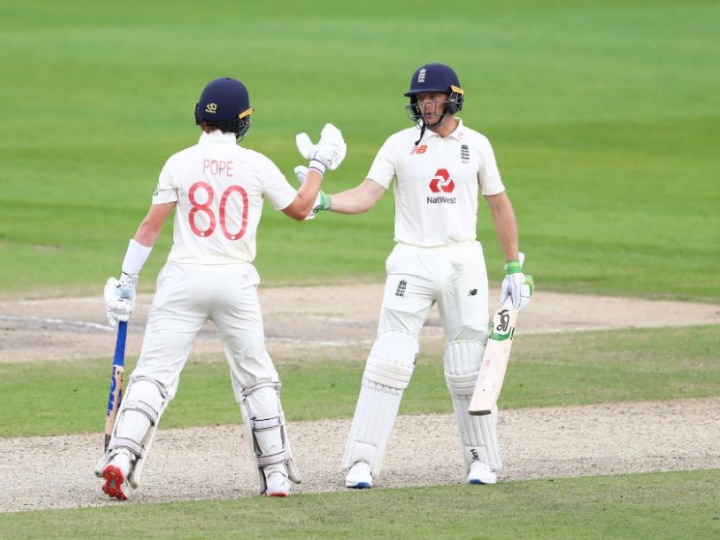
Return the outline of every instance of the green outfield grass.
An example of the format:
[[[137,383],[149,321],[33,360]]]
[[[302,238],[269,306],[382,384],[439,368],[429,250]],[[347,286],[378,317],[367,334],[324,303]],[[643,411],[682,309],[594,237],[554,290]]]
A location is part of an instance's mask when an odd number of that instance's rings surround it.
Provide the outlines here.
[[[720,363],[717,359],[718,327],[701,326],[684,329],[651,329],[543,335],[524,335],[516,341],[500,405],[504,408],[540,407],[707,397],[720,395]],[[0,363],[0,410],[11,412],[0,425],[0,437],[91,433],[99,430],[104,409],[97,405],[106,401],[111,366],[106,358],[84,361],[60,361],[44,363]],[[351,356],[344,352],[328,353],[323,357],[302,359],[280,355],[274,357],[283,382],[283,405],[289,420],[315,420],[325,418],[347,418],[352,416],[367,351],[358,350]],[[226,361],[222,355],[194,357],[186,366],[177,396],[163,417],[162,428],[171,428],[236,423],[240,420],[230,385]],[[444,381],[441,351],[427,351],[420,356],[411,384],[404,395],[400,414],[451,413],[452,408]],[[127,358],[128,373],[134,366],[136,358]]]
[[[717,142],[720,47],[713,35],[718,4],[706,1],[552,2],[458,2],[450,9],[430,11],[420,1],[364,2],[360,8],[338,2],[274,2],[248,10],[230,2],[208,1],[200,10],[190,1],[146,3],[132,0],[113,7],[87,2],[37,2],[0,7],[0,60],[4,69],[0,97],[7,104],[0,141],[2,220],[0,224],[0,290],[73,289],[95,295],[108,275],[117,272],[128,240],[147,209],[160,167],[170,154],[197,141],[191,110],[205,82],[219,75],[233,75],[247,82],[256,114],[245,145],[266,152],[291,178],[293,166],[300,162],[293,136],[303,130],[315,135],[330,120],[342,128],[350,148],[344,165],[325,179],[330,192],[362,181],[376,151],[389,133],[408,126],[402,95],[416,66],[431,59],[453,64],[467,93],[463,120],[491,138],[520,223],[523,249],[540,287],[550,290],[720,301],[720,233]],[[364,217],[329,215],[301,225],[268,208],[259,235],[258,267],[267,284],[297,280],[315,282],[381,278],[392,239],[391,194]],[[478,224],[493,281],[501,278],[503,262],[484,207]],[[151,288],[169,246],[167,231],[143,273],[142,287]]]
[[[236,501],[211,501],[154,505],[140,505],[17,514],[12,516],[0,515],[0,525],[12,523],[8,538],[42,538],[51,530],[56,539],[137,537],[162,539],[191,538],[284,538],[322,539],[371,538],[416,539],[456,539],[460,538],[514,540],[523,539],[594,540],[599,539],[714,540],[720,531],[720,513],[715,503],[720,495],[720,470],[682,473],[644,474],[504,483],[481,491],[474,486],[452,486],[406,489],[389,489],[317,495],[296,495],[281,501],[258,497]]]
[[[717,150],[720,127],[720,43],[716,37],[720,3],[708,0],[459,1],[440,5],[415,0],[348,2],[321,0],[278,0],[260,4],[216,0],[107,3],[41,0],[0,4],[0,99],[4,105],[0,145],[0,296],[99,295],[107,277],[117,273],[128,242],[147,209],[159,171],[168,155],[198,140],[191,112],[204,84],[217,76],[235,76],[247,83],[256,114],[245,145],[269,155],[291,179],[293,166],[302,162],[294,146],[295,133],[306,130],[315,138],[326,121],[341,127],[350,148],[344,164],[324,180],[330,192],[362,181],[379,146],[390,133],[408,126],[403,95],[415,67],[430,60],[453,65],[467,94],[463,121],[490,137],[519,221],[527,265],[540,290],[720,302],[720,155]],[[471,496],[465,486],[297,496],[284,501],[254,499],[0,514],[2,538],[261,538],[324,538],[663,539],[720,537],[719,471],[706,471],[505,483]],[[719,329],[715,327],[587,333],[564,336],[525,336],[517,342],[501,404],[506,408],[720,396]],[[361,216],[324,215],[310,223],[295,223],[268,206],[259,232],[257,264],[265,285],[374,282],[384,277],[384,260],[392,245],[392,197],[389,193],[372,212]],[[108,359],[0,365],[0,437],[100,431],[97,410],[106,397]],[[279,357],[285,407],[291,420],[351,415],[365,351],[357,351],[349,363],[328,356],[304,365]],[[163,428],[238,421],[224,362],[191,361],[177,397],[163,419]],[[403,414],[450,411],[439,365],[426,350],[403,402]],[[492,281],[501,279],[503,262],[486,209],[481,206],[478,234],[485,248]],[[140,289],[150,292],[171,243],[168,226],[142,273]]]

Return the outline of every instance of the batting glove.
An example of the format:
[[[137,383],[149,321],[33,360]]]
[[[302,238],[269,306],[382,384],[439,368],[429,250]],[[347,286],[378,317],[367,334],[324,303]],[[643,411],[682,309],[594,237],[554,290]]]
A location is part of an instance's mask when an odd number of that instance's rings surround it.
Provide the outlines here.
[[[323,128],[320,140],[317,144],[313,144],[308,134],[304,132],[296,135],[296,144],[299,151],[302,156],[310,161],[309,167],[317,169],[324,174],[325,170],[335,170],[341,164],[345,157],[347,152],[347,146],[339,129],[328,122]]]
[[[315,200],[310,214],[304,220],[310,220],[315,218],[318,211],[325,210],[329,210],[331,206],[331,199],[326,193],[320,190]],[[295,166],[294,172],[300,184],[301,184],[305,181],[308,171],[308,167],[302,166]]]
[[[528,306],[534,290],[534,281],[532,275],[524,275],[521,260],[511,260],[506,262],[505,267],[506,275],[502,282],[500,300],[501,304],[509,304],[515,309],[522,311]]]
[[[532,295],[534,291],[534,281],[533,276],[528,274],[524,274],[523,282],[521,286],[519,311],[523,311],[529,305]]]
[[[104,289],[104,297],[109,324],[113,327],[117,327],[118,321],[128,321],[130,315],[135,305],[136,293],[136,286],[138,279],[138,275],[130,275],[122,272],[120,280],[112,277],[107,280]]]

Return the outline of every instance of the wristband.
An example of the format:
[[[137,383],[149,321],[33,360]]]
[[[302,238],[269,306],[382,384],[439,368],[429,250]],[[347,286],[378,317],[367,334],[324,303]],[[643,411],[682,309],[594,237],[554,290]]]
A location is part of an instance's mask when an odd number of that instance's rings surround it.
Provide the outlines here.
[[[131,239],[121,267],[123,273],[129,275],[138,275],[150,254],[152,250],[152,246],[148,247],[140,244],[133,239]]]
[[[522,266],[519,260],[510,260],[505,263],[504,268],[506,272],[506,275],[510,275],[520,273],[522,273]]]
[[[326,169],[325,165],[321,162],[313,159],[314,160],[310,160],[309,164],[309,168],[315,169],[316,170],[322,175],[324,175]]]
[[[119,281],[121,286],[124,285],[129,285],[135,287],[139,279],[139,274],[128,274],[124,272],[121,272],[121,277]]]

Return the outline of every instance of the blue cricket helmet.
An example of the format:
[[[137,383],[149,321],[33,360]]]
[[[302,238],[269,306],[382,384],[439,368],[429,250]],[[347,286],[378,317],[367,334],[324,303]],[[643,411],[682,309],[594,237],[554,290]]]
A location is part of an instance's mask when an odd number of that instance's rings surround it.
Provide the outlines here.
[[[238,80],[226,77],[213,80],[205,86],[195,108],[195,120],[198,125],[205,122],[216,127],[221,130],[235,133],[237,138],[244,136],[250,126],[253,109],[249,103],[249,94],[244,84]]]
[[[464,97],[464,92],[460,85],[459,79],[454,70],[450,67],[444,64],[438,63],[428,63],[419,67],[413,74],[410,85],[410,90],[403,95],[411,99],[411,107],[416,103],[418,94],[436,92],[448,94],[447,110],[451,115],[459,112],[462,108]]]

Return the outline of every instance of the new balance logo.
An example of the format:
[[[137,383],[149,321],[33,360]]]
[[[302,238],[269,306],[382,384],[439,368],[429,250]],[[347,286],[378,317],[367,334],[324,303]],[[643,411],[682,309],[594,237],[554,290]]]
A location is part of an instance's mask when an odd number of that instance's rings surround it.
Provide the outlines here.
[[[470,153],[469,148],[467,144],[463,144],[461,147],[461,159],[464,164],[465,164],[469,163],[470,157]]]
[[[410,153],[411,155],[416,154],[422,154],[426,153],[427,149],[427,145],[420,145],[418,146],[413,146]]]
[[[478,289],[473,289],[469,291],[468,296],[476,296],[478,291],[476,290]]]
[[[406,290],[407,286],[407,282],[404,279],[399,282],[396,290],[395,295],[399,297],[404,297]]]

